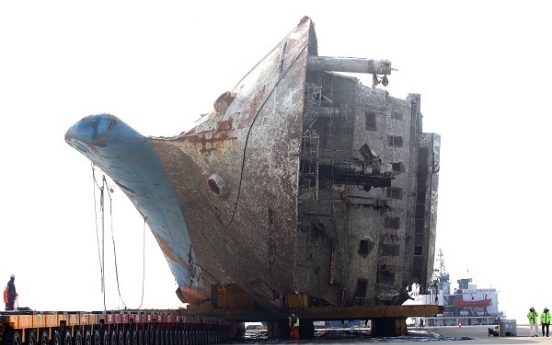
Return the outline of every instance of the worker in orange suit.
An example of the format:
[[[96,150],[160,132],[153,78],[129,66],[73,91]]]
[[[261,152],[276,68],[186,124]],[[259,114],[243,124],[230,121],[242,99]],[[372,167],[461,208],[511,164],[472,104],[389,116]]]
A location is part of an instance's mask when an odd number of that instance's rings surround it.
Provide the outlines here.
[[[7,286],[7,296],[5,296],[5,310],[8,311],[13,311],[14,309],[14,304],[17,297],[18,296],[14,282],[16,276],[12,274],[10,277],[10,281],[8,281]]]
[[[288,318],[290,329],[290,338],[293,339],[299,339],[299,326],[300,324],[299,317],[294,314],[291,314]]]

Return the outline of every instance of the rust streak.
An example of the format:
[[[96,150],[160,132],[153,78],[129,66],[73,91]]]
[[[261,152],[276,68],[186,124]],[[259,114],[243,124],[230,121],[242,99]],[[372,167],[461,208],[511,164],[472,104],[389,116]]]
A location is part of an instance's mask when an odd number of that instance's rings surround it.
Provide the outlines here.
[[[225,142],[237,140],[238,138],[234,136],[230,136],[230,133],[233,129],[233,122],[232,118],[225,121],[221,121],[217,122],[217,129],[214,131],[207,131],[199,133],[193,132],[189,132],[180,138],[182,139],[197,144],[201,146],[200,153],[210,153],[210,151],[223,149]]]
[[[182,296],[180,299],[185,303],[198,304],[199,304],[208,300],[209,299],[205,289],[201,289],[196,287],[190,286],[192,287],[188,287],[184,286],[186,287],[180,287],[180,292]]]
[[[265,93],[266,85],[263,85],[262,89],[254,96],[243,99],[239,108],[242,112],[243,115],[236,117],[236,121],[238,121],[237,126],[239,128],[247,127],[251,126],[252,122],[255,118],[255,116],[260,109],[258,109],[259,105],[263,99]]]

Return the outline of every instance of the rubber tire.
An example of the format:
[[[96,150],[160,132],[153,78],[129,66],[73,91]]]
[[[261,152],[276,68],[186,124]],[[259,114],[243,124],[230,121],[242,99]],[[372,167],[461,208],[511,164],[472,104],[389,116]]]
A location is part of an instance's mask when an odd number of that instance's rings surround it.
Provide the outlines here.
[[[48,338],[48,331],[44,330],[40,333],[40,341],[39,345],[49,345],[50,342]]]
[[[117,332],[114,330],[112,330],[110,338],[110,345],[118,345],[118,343]]]
[[[128,328],[125,333],[124,331],[124,345],[131,345],[132,343],[132,339],[131,332]]]
[[[167,345],[175,345],[174,339],[175,341],[174,334],[174,330],[168,330],[167,333]]]
[[[110,340],[109,331],[105,330],[102,332],[101,341],[102,341],[101,345],[110,345]]]
[[[101,345],[102,339],[100,331],[98,329],[94,329],[96,330],[93,330],[92,344],[95,345]]]
[[[74,335],[73,340],[73,345],[83,345],[83,341],[81,332],[79,331],[81,330],[77,330]]]
[[[138,331],[134,330],[133,330],[131,334],[130,333],[131,340],[130,344],[133,345],[138,345]]]
[[[125,334],[123,330],[119,330],[118,335],[118,340],[117,345],[126,345],[125,340]]]
[[[52,337],[51,345],[61,345],[62,343],[61,339],[61,335],[59,331],[55,329],[54,334]]]
[[[22,345],[22,341],[21,334],[19,331],[5,331],[2,337],[2,345]]]
[[[86,330],[85,333],[83,340],[83,345],[92,345],[92,337],[90,331],[91,330]]]
[[[72,345],[72,340],[70,331],[67,330],[62,338],[62,344],[65,345]]]
[[[27,334],[25,344],[28,345],[38,345],[37,342],[35,332],[32,330],[30,330]]]

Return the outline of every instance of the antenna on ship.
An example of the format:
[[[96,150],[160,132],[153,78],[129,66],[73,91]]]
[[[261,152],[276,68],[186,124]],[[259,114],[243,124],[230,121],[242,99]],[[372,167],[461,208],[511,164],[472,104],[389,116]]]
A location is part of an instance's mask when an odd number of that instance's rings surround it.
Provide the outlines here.
[[[439,276],[442,276],[446,274],[445,263],[444,259],[444,255],[441,249],[439,249],[438,260],[440,264],[439,271]]]
[[[439,249],[438,258],[435,260],[439,262],[439,268],[434,270],[435,274],[435,278],[434,279],[438,281],[442,281],[446,280],[448,283],[448,276],[449,276],[446,270],[445,265],[444,255],[441,249]]]

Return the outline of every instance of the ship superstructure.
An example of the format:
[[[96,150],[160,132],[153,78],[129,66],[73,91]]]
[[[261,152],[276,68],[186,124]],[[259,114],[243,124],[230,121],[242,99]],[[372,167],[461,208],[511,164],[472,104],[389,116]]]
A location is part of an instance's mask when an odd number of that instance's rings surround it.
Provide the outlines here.
[[[453,286],[450,280],[450,274],[446,271],[443,252],[440,249],[438,256],[439,268],[435,269],[435,273],[432,284],[430,284],[426,294],[416,294],[413,296],[415,304],[429,304],[433,303],[442,306],[444,311],[441,315],[434,317],[426,318],[427,325],[432,326],[437,326],[458,325],[459,321],[463,325],[477,325],[498,324],[499,320],[505,317],[504,313],[499,311],[498,292],[496,288],[480,288],[473,282],[472,278],[461,278],[456,281],[457,285]]]

